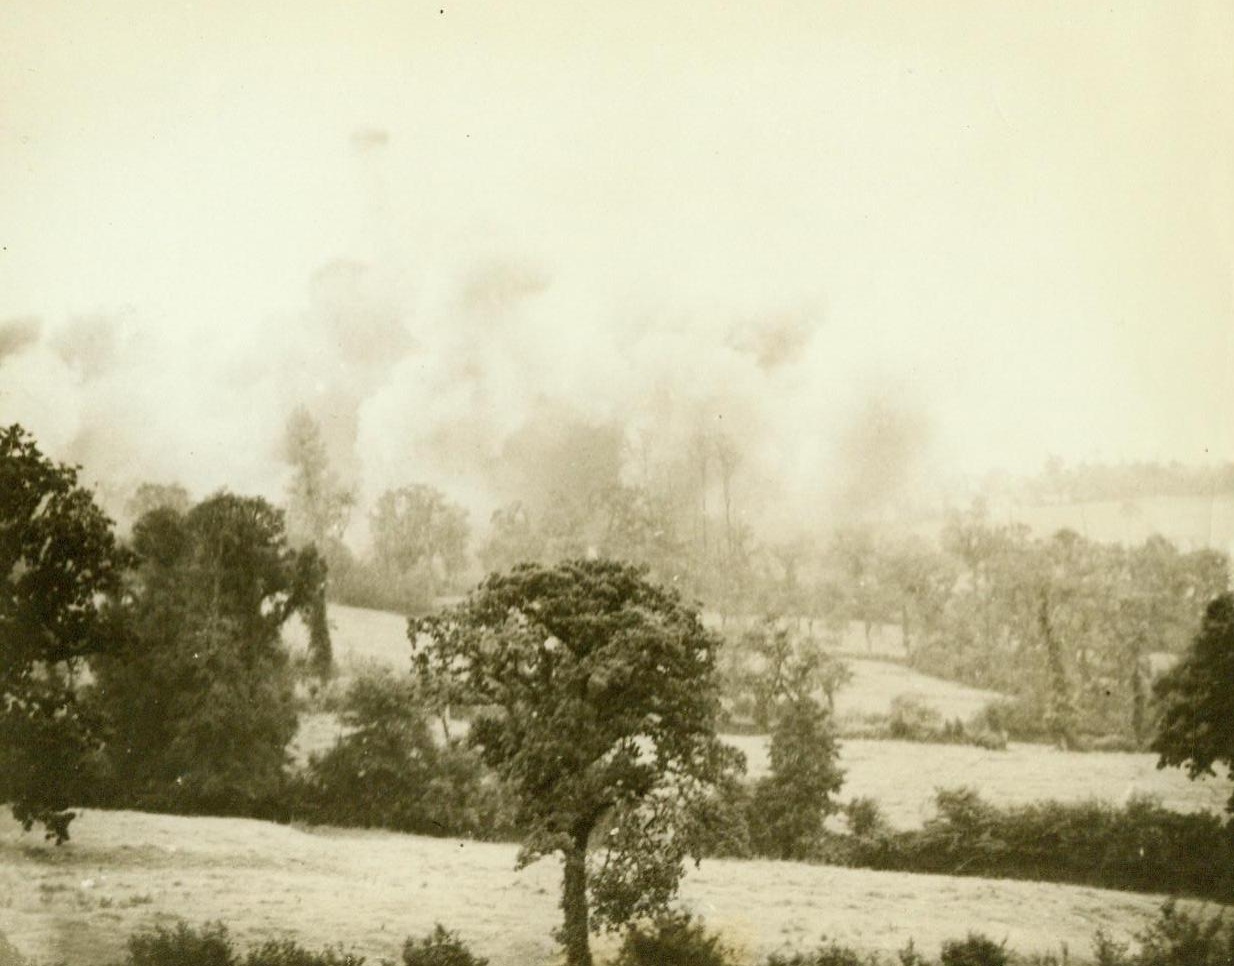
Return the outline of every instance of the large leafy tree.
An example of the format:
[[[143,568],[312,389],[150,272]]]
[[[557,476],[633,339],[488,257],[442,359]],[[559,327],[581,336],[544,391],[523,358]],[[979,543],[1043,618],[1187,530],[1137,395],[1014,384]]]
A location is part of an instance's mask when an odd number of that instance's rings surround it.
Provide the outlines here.
[[[418,671],[440,694],[446,681],[453,700],[481,708],[469,734],[485,761],[509,783],[520,803],[519,826],[528,830],[519,859],[523,863],[558,853],[564,858],[562,939],[570,966],[590,965],[589,932],[596,926],[616,927],[635,916],[662,910],[675,893],[685,858],[700,847],[693,818],[740,759],[716,738],[718,641],[674,592],[649,583],[638,569],[615,561],[571,561],[552,567],[528,564],[489,578],[455,608],[408,625]]]
[[[1189,653],[1169,672],[1158,681],[1155,690],[1162,707],[1158,733],[1152,747],[1160,756],[1159,766],[1185,766],[1191,778],[1214,774],[1214,765],[1222,763],[1234,778],[1234,594],[1226,593],[1213,600],[1206,611],[1201,628]],[[1233,796],[1228,807],[1234,813]]]
[[[324,569],[314,550],[293,551],[287,546],[282,513],[262,499],[220,493],[181,514],[170,508],[156,509],[134,524],[133,545],[141,561],[136,573],[133,636],[124,648],[96,662],[96,701],[114,728],[107,750],[125,799],[185,810],[234,811],[268,800],[279,788],[288,744],[296,724],[288,656],[280,637],[280,627],[293,614],[320,606]]]
[[[38,821],[58,843],[66,840],[73,813],[67,810],[83,789],[83,760],[96,743],[99,730],[77,700],[79,670],[86,659],[108,647],[120,631],[118,600],[126,555],[115,543],[111,522],[95,503],[91,493],[78,484],[76,469],[49,460],[20,426],[0,429],[0,796],[8,797],[14,814],[27,830]]]

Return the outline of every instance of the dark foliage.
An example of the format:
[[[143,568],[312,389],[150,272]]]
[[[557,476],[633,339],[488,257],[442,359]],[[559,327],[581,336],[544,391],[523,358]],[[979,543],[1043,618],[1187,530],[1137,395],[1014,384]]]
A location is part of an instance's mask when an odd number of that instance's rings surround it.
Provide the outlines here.
[[[116,546],[111,521],[99,510],[90,492],[78,484],[76,469],[49,461],[20,426],[0,429],[0,796],[10,802],[14,815],[28,831],[37,821],[57,843],[67,840],[72,804],[83,804],[92,794],[86,763],[100,741],[101,723],[79,702],[78,681],[83,662],[112,645],[122,632],[119,598],[127,554]]]
[[[408,939],[404,946],[402,957],[404,966],[487,966],[488,960],[474,955],[459,935],[444,928],[441,924],[437,924],[431,934],[416,940]]]
[[[941,966],[1008,966],[1009,957],[1004,944],[1000,944],[981,934],[970,933],[964,940],[948,940],[943,943],[940,954]]]
[[[735,953],[717,935],[708,931],[704,923],[687,913],[680,912],[663,915],[648,923],[636,923],[626,933],[614,966],[733,966]]]
[[[292,551],[286,543],[282,513],[263,500],[221,493],[181,514],[167,507],[148,512],[134,527],[133,546],[141,560],[132,589],[135,601],[131,636],[122,647],[96,661],[92,706],[110,721],[112,734],[105,751],[110,774],[109,803],[187,813],[276,815],[285,790],[286,747],[296,728],[292,674],[279,629],[293,613],[320,605],[324,572],[314,550]]]
[[[1190,914],[1178,908],[1174,900],[1166,903],[1157,919],[1137,936],[1139,950],[1132,953],[1125,944],[1116,943],[1099,931],[1094,944],[1096,966],[1230,966],[1234,961],[1234,922],[1227,911],[1209,915],[1202,913]]]
[[[562,939],[570,966],[590,966],[589,934],[594,925],[616,926],[663,910],[677,888],[685,856],[702,852],[696,814],[737,763],[737,755],[719,741],[714,730],[719,705],[715,658],[718,641],[674,591],[651,584],[639,569],[610,560],[574,561],[552,567],[529,565],[487,578],[462,604],[409,626],[421,683],[441,700],[484,708],[470,728],[469,739],[518,797],[520,826],[526,830],[520,861],[555,853],[564,859]],[[587,858],[594,836],[603,858],[589,875]]]
[[[756,853],[782,859],[804,859],[815,853],[827,817],[839,809],[833,798],[841,787],[843,774],[838,765],[838,749],[829,713],[812,699],[800,698],[786,703],[779,711],[770,744],[771,774],[755,786],[750,817],[751,842]]]
[[[1188,653],[1176,667],[1158,682],[1156,691],[1163,708],[1158,734],[1151,747],[1161,755],[1161,765],[1185,766],[1191,778],[1214,774],[1214,765],[1220,763],[1234,777],[1234,594],[1224,594],[1213,601],[1207,609],[1201,629]],[[1228,809],[1234,813],[1233,796]]]
[[[884,960],[875,953],[864,954],[834,942],[830,942],[812,951],[772,954],[765,962],[765,966],[883,966]]]
[[[238,966],[238,958],[227,929],[222,923],[211,923],[199,928],[192,927],[185,923],[179,923],[173,928],[159,926],[149,931],[136,933],[128,940],[128,953],[123,966]]]
[[[197,928],[182,922],[172,928],[161,926],[134,934],[129,940],[126,958],[120,966],[363,966],[364,958],[335,948],[310,950],[289,939],[269,940],[251,949],[243,956],[238,953],[226,927],[221,923],[210,923]]]
[[[1146,892],[1162,892],[1228,901],[1234,898],[1234,841],[1217,815],[1175,813],[1147,800],[1134,800],[1122,808],[1099,802],[1072,804],[1049,802],[1006,808],[991,806],[971,790],[940,791],[937,798],[937,815],[918,830],[892,831],[877,825],[858,835],[829,836],[823,855],[836,864],[879,869],[1073,883]]]
[[[302,815],[320,823],[348,826],[375,827],[426,835],[461,835],[476,838],[513,838],[513,804],[501,783],[484,768],[477,753],[459,742],[436,739],[425,715],[425,705],[413,681],[387,671],[364,674],[353,680],[342,702],[341,721],[347,730],[330,751],[311,759],[304,784]]]

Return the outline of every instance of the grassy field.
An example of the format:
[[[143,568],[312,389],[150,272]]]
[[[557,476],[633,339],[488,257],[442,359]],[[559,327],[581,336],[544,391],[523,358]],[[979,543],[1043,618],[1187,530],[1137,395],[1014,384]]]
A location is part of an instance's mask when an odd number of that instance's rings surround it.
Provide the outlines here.
[[[854,678],[837,694],[837,715],[869,715],[885,713],[894,697],[901,694],[914,694],[948,718],[968,718],[997,695],[993,692],[976,689],[919,673],[891,661],[855,657],[846,659]],[[329,615],[334,653],[342,674],[347,675],[365,665],[379,665],[402,670],[410,667],[410,652],[405,618],[391,613],[330,604]],[[307,645],[307,634],[297,618],[290,623],[285,637],[293,651],[303,652]],[[881,630],[875,641],[881,649],[889,645],[891,637]]]
[[[1180,769],[1157,769],[1154,754],[1064,752],[1042,745],[1014,744],[1004,751],[989,751],[972,746],[915,743],[899,741],[846,739],[840,744],[840,763],[846,774],[840,798],[872,797],[878,801],[890,823],[899,828],[915,828],[932,815],[935,792],[940,788],[973,787],[994,804],[1014,805],[1049,799],[1072,802],[1098,799],[1122,805],[1134,794],[1159,798],[1165,807],[1182,812],[1207,810],[1222,813],[1234,787],[1230,781],[1218,778],[1192,783]],[[333,715],[305,715],[294,748],[297,759],[303,761],[309,752],[329,748],[340,732]],[[768,767],[768,742],[766,736],[726,735],[724,739],[744,752],[751,778],[765,774]]]
[[[1099,799],[1121,804],[1135,793],[1159,798],[1165,807],[1184,812],[1206,810],[1222,812],[1233,788],[1228,780],[1189,781],[1181,769],[1156,769],[1156,756],[1150,754],[1064,752],[1042,745],[1014,744],[1004,751],[989,751],[970,746],[884,741],[846,740],[841,743],[841,764],[846,773],[841,798],[868,796],[877,799],[893,825],[903,828],[916,827],[931,815],[935,789],[972,786],[991,802],[1002,805],[1025,804],[1046,799],[1069,801]],[[726,736],[727,740],[746,753],[750,775],[760,775],[767,770],[767,739],[757,736]]]
[[[841,759],[846,775],[843,797],[872,796],[881,802],[890,822],[900,827],[915,827],[931,814],[935,789],[967,784],[998,804],[1019,804],[1047,798],[1072,801],[1096,798],[1122,803],[1134,793],[1158,796],[1167,807],[1185,811],[1223,809],[1232,789],[1228,781],[1191,782],[1177,769],[1157,770],[1155,756],[1149,754],[1064,752],[1038,745],[1015,745],[1002,752],[952,745],[931,745],[890,741],[847,740],[842,743]],[[853,679],[837,696],[838,716],[884,714],[897,694],[914,694],[948,718],[968,718],[997,695],[924,675],[896,663],[874,659],[849,658]],[[409,664],[404,619],[387,613],[332,605],[330,610],[336,656],[345,674],[366,662],[404,669]],[[293,748],[297,760],[332,745],[340,729],[331,715],[306,715]],[[767,739],[759,736],[730,736],[729,740],[746,752],[752,776],[766,772]],[[291,646],[304,646],[294,631]]]
[[[380,833],[330,830],[308,831],[248,820],[196,818],[90,811],[76,821],[71,844],[56,850],[6,820],[0,823],[0,929],[24,955],[81,966],[100,966],[116,959],[132,930],[181,918],[196,923],[217,919],[227,922],[243,945],[285,935],[312,946],[340,942],[373,958],[396,956],[404,936],[425,934],[437,920],[459,931],[497,966],[554,962],[550,933],[558,922],[558,866],[547,860],[515,873],[514,847]],[[1021,950],[1088,952],[1096,928],[1124,937],[1141,928],[1160,906],[1161,898],[1069,886],[835,869],[784,863],[715,861],[690,871],[683,890],[683,902],[748,951],[761,954],[785,946],[814,944],[824,935],[866,949],[896,950],[912,936],[924,951],[935,953],[941,941],[977,928]]]

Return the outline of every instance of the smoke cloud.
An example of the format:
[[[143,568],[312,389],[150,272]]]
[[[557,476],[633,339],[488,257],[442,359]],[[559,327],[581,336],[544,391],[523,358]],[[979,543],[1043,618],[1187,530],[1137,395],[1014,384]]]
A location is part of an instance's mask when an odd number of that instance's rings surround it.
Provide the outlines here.
[[[896,496],[918,468],[929,441],[924,418],[864,397],[853,387],[819,382],[828,355],[828,327],[820,310],[809,304],[724,314],[652,306],[631,320],[588,290],[588,280],[528,258],[483,256],[419,287],[393,282],[390,268],[352,259],[332,260],[305,282],[304,308],[225,341],[124,315],[93,315],[45,328],[25,320],[1,328],[4,418],[25,421],[63,458],[82,463],[118,516],[129,493],[142,481],[180,481],[199,497],[221,486],[281,499],[288,478],[278,450],[285,419],[302,404],[321,423],[332,460],[366,505],[387,488],[421,481],[438,486],[467,506],[481,530],[494,506],[516,498],[540,508],[560,493],[589,492],[613,482],[649,483],[671,472],[687,473],[700,445],[726,448],[732,468],[731,491],[741,518],[773,533],[876,512]],[[719,470],[713,465],[706,498],[718,509]]]

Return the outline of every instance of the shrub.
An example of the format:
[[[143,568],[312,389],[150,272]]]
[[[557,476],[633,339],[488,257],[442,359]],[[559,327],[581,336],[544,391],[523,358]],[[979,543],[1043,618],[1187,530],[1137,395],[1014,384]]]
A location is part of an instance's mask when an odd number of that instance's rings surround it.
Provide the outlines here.
[[[1228,966],[1234,962],[1234,924],[1221,913],[1210,916],[1199,914],[1191,915],[1179,909],[1173,901],[1169,901],[1163,907],[1157,919],[1137,937],[1141,947],[1139,954],[1131,962],[1132,966]]]
[[[871,797],[859,797],[849,801],[843,807],[849,833],[860,838],[868,838],[889,830],[889,825],[878,801]]]
[[[305,809],[313,820],[336,825],[375,827],[427,835],[468,835],[491,838],[510,834],[513,824],[513,806],[494,777],[486,773],[476,753],[455,742],[439,743],[432,733],[413,680],[384,669],[370,669],[356,678],[343,698],[341,720],[348,730],[326,754],[311,757],[302,793]]]
[[[687,913],[679,912],[660,917],[649,924],[636,924],[627,931],[614,966],[731,966],[735,960],[734,952],[716,935],[708,932],[702,922]]]
[[[842,946],[833,941],[810,952],[796,952],[785,954],[772,954],[766,961],[765,966],[882,966],[882,959],[876,953],[862,954],[849,947]]]
[[[1004,698],[989,702],[973,719],[972,723],[977,729],[1004,735],[1012,740],[1028,742],[1048,741],[1050,736],[1044,724],[1042,711],[1031,703],[1019,698]]]
[[[300,946],[292,940],[283,939],[269,941],[249,951],[243,961],[243,966],[362,966],[364,958],[341,950],[328,948],[320,951],[312,951]]]
[[[459,935],[444,928],[441,924],[437,924],[431,933],[418,940],[408,939],[404,946],[402,956],[404,966],[487,966],[488,960],[474,955]]]
[[[152,930],[137,933],[130,937],[125,966],[240,966],[226,927],[221,923],[215,922],[196,928],[181,922],[171,929],[160,926]]]
[[[1004,944],[999,944],[981,934],[971,933],[964,939],[945,941],[941,947],[940,958],[942,966],[1007,966],[1009,958]]]
[[[217,921],[197,928],[180,922],[174,928],[160,927],[134,934],[128,941],[128,954],[122,966],[362,966],[364,958],[329,947],[320,951],[311,951],[288,939],[271,940],[249,950],[243,958],[238,957],[226,927]]]
[[[888,716],[888,732],[891,738],[914,741],[925,741],[934,740],[942,731],[942,718],[938,711],[926,704],[922,698],[913,694],[899,694],[891,700]]]

